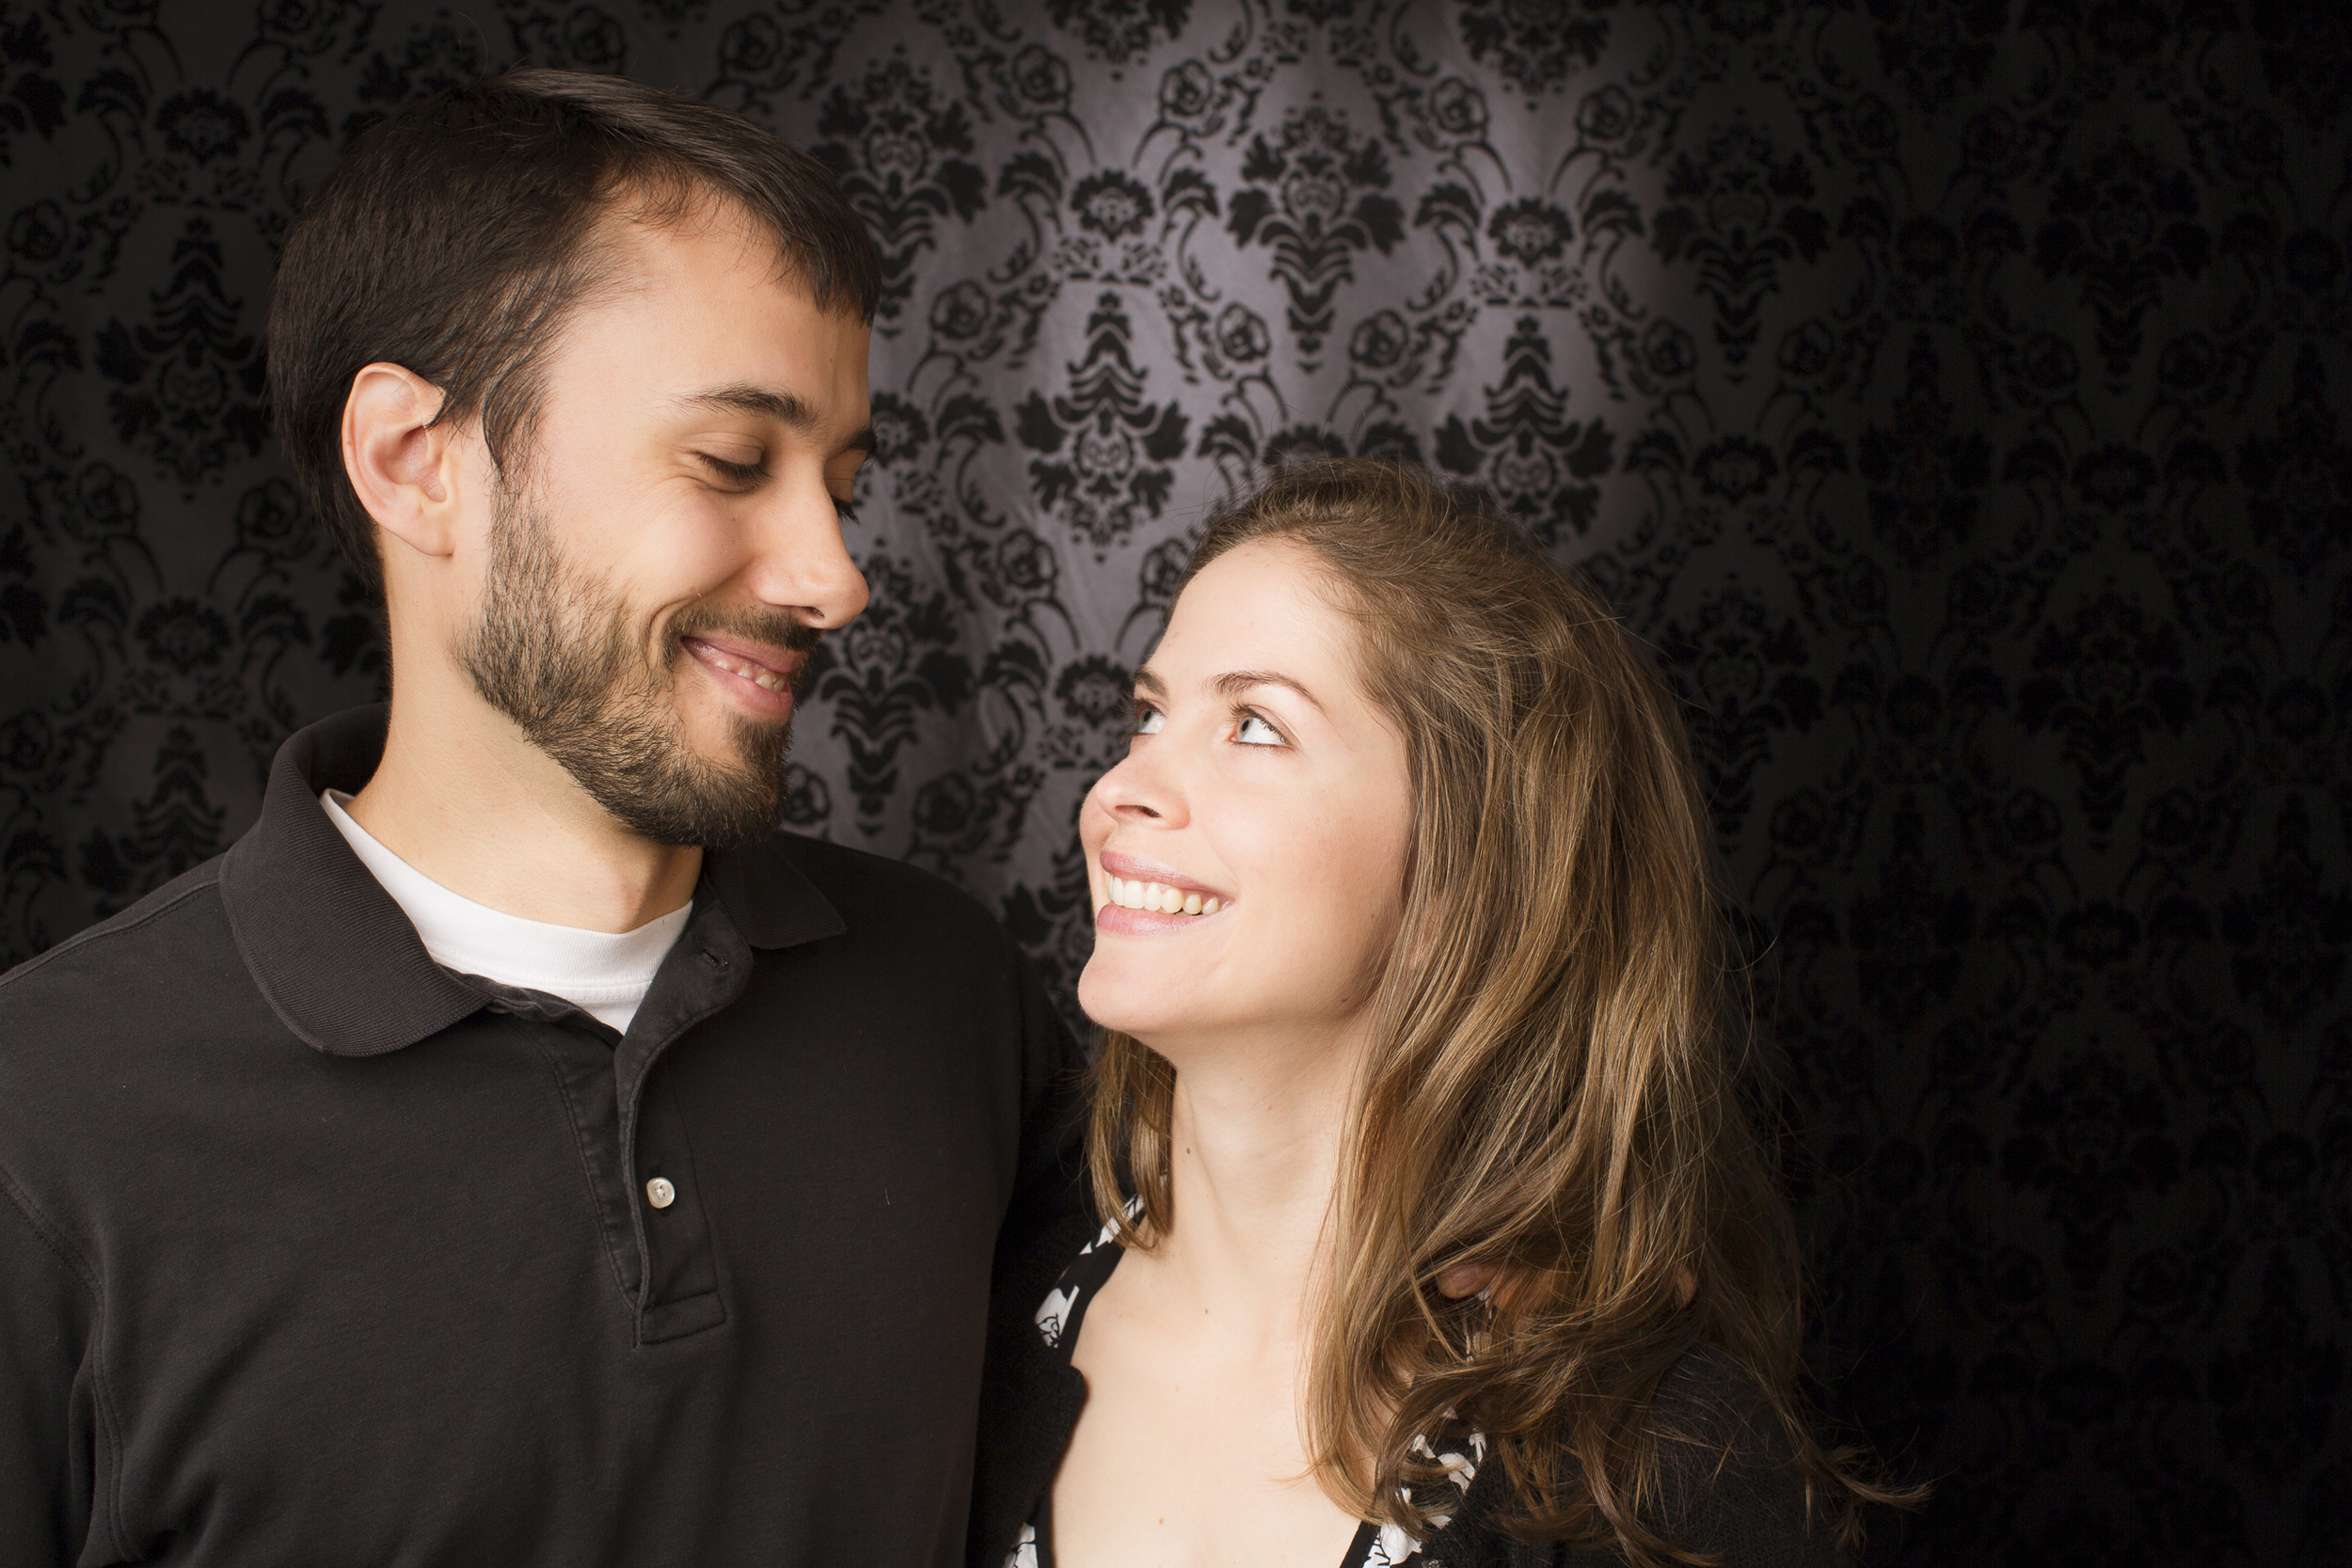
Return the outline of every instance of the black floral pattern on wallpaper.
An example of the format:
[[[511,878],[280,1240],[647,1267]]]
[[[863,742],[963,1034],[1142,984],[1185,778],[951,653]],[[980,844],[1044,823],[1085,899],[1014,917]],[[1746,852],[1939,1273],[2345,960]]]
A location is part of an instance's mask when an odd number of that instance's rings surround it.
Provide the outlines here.
[[[1201,509],[1267,462],[1309,452],[1400,452],[1484,483],[1611,596],[1685,693],[1766,1030],[1783,1148],[1820,1285],[1814,1354],[1829,1406],[1940,1494],[1879,1549],[1917,1562],[2335,1562],[2352,1530],[2345,1323],[2352,1318],[2352,29],[2336,8],[2241,0],[1682,0],[489,1],[269,0],[239,11],[159,0],[0,0],[0,955],[27,957],[227,846],[254,815],[267,757],[291,728],[379,689],[383,657],[365,599],[295,497],[267,432],[262,322],[287,218],[353,134],[413,97],[516,59],[637,74],[740,108],[826,157],[883,245],[870,465],[855,539],[875,607],[820,653],[790,775],[789,824],[929,864],[992,903],[1066,997],[1089,941],[1073,807],[1122,744],[1121,691],[1158,628]]]

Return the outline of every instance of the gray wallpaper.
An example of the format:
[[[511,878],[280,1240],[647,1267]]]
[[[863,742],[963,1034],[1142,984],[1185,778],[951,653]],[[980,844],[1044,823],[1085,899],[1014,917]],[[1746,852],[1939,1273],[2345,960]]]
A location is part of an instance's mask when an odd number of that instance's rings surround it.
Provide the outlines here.
[[[7,483],[0,510],[0,957],[24,958],[226,846],[253,816],[270,751],[292,727],[377,689],[381,661],[368,610],[288,484],[263,406],[261,326],[286,219],[357,128],[415,95],[518,58],[635,75],[735,106],[831,159],[884,246],[889,287],[872,354],[877,452],[852,530],[875,604],[822,655],[793,759],[791,827],[923,863],[983,896],[1066,992],[1087,950],[1073,807],[1122,742],[1120,700],[1205,505],[1289,452],[1400,451],[1487,484],[1610,594],[1686,691],[1783,1079],[1784,1153],[1813,1245],[1827,1402],[1941,1497],[1882,1549],[1918,1562],[2333,1562],[2352,1528],[2344,1323],[2352,1317],[2352,484],[2346,24],[2340,7],[2200,3],[1388,0],[478,4],[0,3]]]

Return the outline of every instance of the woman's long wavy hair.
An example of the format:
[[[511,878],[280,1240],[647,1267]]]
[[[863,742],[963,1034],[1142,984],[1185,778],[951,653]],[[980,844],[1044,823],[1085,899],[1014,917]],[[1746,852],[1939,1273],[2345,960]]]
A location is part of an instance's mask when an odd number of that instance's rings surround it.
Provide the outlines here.
[[[1852,1531],[1852,1499],[1882,1495],[1813,1441],[1798,1396],[1801,1287],[1792,1227],[1738,1101],[1739,1069],[1712,882],[1710,836],[1673,696],[1609,610],[1479,494],[1400,465],[1343,459],[1288,468],[1212,519],[1184,579],[1245,542],[1279,538],[1306,551],[1357,630],[1364,688],[1405,738],[1416,804],[1397,944],[1382,974],[1327,1237],[1331,1273],[1314,1329],[1304,1415],[1319,1481],[1343,1507],[1426,1537],[1437,1499],[1454,1496],[1420,1438],[1480,1431],[1514,1485],[1511,1528],[1530,1537],[1611,1545],[1636,1562],[1689,1558],[1653,1528],[1661,1469],[1651,1397],[1667,1368],[1693,1346],[1719,1346],[1760,1383],[1808,1475],[1814,1503]],[[1111,1031],[1098,1058],[1089,1157],[1099,1203],[1128,1246],[1149,1247],[1174,1224],[1168,1163],[1176,1070],[1136,1038]],[[1482,1299],[1448,1300],[1438,1275],[1464,1262],[1498,1265],[1498,1286]],[[1134,1222],[1121,1214],[1122,1177],[1141,1197]]]

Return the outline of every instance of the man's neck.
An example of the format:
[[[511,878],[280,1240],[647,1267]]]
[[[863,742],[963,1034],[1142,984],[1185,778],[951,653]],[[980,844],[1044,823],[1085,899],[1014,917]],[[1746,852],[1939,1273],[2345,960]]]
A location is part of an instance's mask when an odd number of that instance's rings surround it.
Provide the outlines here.
[[[702,849],[660,845],[630,832],[584,793],[560,766],[526,740],[510,721],[480,704],[437,704],[429,721],[395,692],[381,765],[348,807],[353,819],[401,859],[443,887],[501,912],[539,922],[609,932],[628,932],[690,902],[701,865]]]

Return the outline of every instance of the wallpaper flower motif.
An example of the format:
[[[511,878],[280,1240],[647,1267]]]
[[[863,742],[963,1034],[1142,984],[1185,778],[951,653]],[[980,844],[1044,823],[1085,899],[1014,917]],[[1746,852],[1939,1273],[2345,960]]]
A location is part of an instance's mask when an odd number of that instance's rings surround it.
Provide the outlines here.
[[[2352,1526],[2352,1425],[2341,1409],[2352,1300],[2352,29],[2327,5],[1770,0],[266,0],[231,17],[191,0],[24,0],[0,7],[0,933],[24,958],[225,847],[253,816],[270,752],[297,724],[379,689],[385,663],[371,608],[289,484],[262,401],[269,270],[292,213],[353,135],[411,98],[516,59],[641,75],[743,110],[826,158],[882,243],[888,279],[872,356],[874,451],[850,534],[874,606],[818,654],[788,776],[787,825],[924,863],[989,902],[1067,1001],[1090,941],[1074,809],[1124,743],[1124,684],[1157,635],[1203,511],[1265,464],[1320,452],[1397,452],[1484,484],[1608,595],[1682,693],[1724,864],[1725,908],[1763,1018],[1759,1076],[1818,1283],[1814,1358],[1828,1405],[1940,1496],[1884,1540],[1905,1561],[2334,1562]]]

